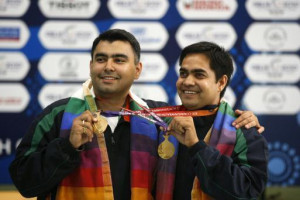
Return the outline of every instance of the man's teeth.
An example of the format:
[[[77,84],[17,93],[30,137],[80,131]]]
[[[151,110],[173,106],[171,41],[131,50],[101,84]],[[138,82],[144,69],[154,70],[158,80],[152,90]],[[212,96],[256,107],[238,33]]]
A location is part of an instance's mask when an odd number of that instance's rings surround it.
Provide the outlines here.
[[[192,91],[185,91],[187,90],[183,91],[185,94],[196,94],[196,92]]]
[[[108,80],[113,80],[117,78],[112,77],[103,77],[103,79]]]

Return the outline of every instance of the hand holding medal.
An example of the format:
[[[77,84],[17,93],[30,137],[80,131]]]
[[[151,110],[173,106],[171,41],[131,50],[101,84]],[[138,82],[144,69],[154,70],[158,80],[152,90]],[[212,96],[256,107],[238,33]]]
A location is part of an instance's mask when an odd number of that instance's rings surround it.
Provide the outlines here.
[[[106,129],[108,125],[108,123],[106,119],[102,116],[101,117],[100,112],[95,112],[94,115],[96,116],[97,120],[97,122],[93,123],[92,127],[93,126],[94,133],[98,136],[101,134],[102,135]]]
[[[168,128],[168,133],[172,134],[179,142],[187,146],[187,147],[191,147],[192,146],[199,141],[195,128],[193,120],[193,118],[189,116],[187,117],[174,117],[170,124]]]

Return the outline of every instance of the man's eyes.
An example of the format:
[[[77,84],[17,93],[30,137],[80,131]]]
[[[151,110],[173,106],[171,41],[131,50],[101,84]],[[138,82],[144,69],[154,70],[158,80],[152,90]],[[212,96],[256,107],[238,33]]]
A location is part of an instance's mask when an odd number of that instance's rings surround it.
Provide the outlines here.
[[[104,59],[103,57],[97,57],[96,60],[98,62],[103,62],[108,59]]]
[[[195,72],[197,73],[192,73],[192,75],[196,78],[200,79],[205,77],[205,74],[200,72]],[[181,78],[185,78],[189,76],[189,73],[184,71],[180,71],[179,74],[179,75]]]
[[[202,78],[206,76],[202,73],[195,73],[195,77],[198,78]]]
[[[187,77],[187,73],[183,71],[180,71],[179,74],[181,78]]]
[[[123,63],[127,60],[120,58],[116,58],[113,60],[117,63]]]

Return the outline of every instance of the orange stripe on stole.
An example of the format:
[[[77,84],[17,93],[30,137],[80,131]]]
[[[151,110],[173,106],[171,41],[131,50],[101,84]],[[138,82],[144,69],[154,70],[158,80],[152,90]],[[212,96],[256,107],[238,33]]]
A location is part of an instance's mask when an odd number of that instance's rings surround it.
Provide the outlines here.
[[[198,178],[196,177],[198,176],[196,176],[193,183],[193,187],[191,193],[191,199],[194,200],[211,200],[212,198],[203,192],[200,186],[200,182]],[[208,144],[211,136],[212,126],[207,133],[204,139],[204,141],[207,145]]]
[[[105,190],[109,189],[108,188],[102,187],[71,187],[61,186],[60,188],[59,186],[58,192],[56,198],[58,200],[113,200],[113,198],[109,198],[111,197],[105,195]]]
[[[131,200],[152,200],[154,199],[148,189],[144,188],[132,188],[131,191]]]

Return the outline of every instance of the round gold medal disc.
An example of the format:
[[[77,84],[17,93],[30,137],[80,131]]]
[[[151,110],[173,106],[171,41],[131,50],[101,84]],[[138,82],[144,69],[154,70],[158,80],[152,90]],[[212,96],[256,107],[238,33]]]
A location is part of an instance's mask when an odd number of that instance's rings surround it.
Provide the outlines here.
[[[175,148],[173,144],[168,140],[169,136],[168,135],[164,135],[165,140],[158,146],[158,153],[160,157],[164,159],[168,159],[172,157],[173,156],[175,152]]]
[[[96,113],[97,115],[97,120],[99,120],[95,123],[93,123],[94,132],[97,134],[103,134],[103,133],[106,129],[108,124],[107,120],[102,116],[101,117],[100,113]]]

